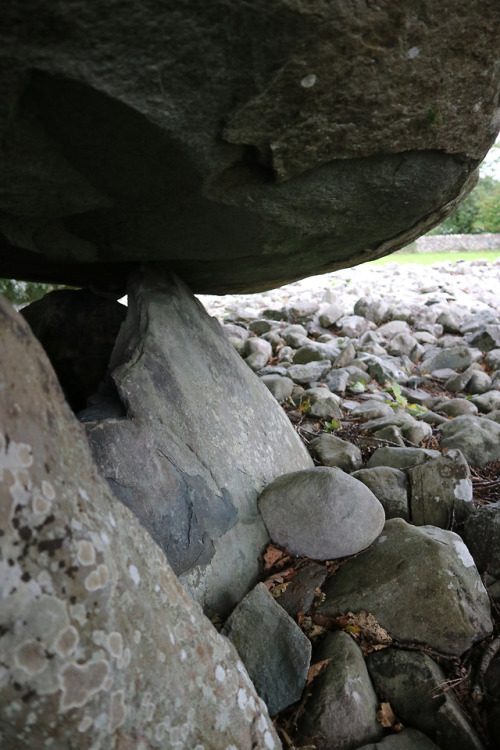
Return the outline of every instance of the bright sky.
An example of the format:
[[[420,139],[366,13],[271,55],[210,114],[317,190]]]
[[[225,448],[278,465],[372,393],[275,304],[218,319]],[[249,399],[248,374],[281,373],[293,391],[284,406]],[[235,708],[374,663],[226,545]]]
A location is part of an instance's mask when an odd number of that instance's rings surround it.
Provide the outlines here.
[[[480,173],[482,177],[488,176],[500,181],[500,135],[496,142],[486,156],[480,167]]]

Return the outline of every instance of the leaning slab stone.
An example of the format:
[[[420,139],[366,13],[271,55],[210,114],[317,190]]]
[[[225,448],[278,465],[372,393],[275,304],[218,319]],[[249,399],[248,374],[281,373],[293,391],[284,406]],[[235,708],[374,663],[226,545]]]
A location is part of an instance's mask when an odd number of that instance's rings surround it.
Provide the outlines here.
[[[441,448],[457,448],[461,451],[470,465],[477,467],[483,467],[489,463],[500,459],[500,425],[491,420],[475,416],[463,415],[439,426],[439,431],[441,435],[440,444]]]
[[[326,667],[314,680],[311,694],[307,701],[305,712],[299,726],[302,744],[312,745],[319,750],[350,750],[362,742],[376,741],[382,737],[382,728],[376,717],[378,702],[361,650],[351,636],[344,632],[338,631],[326,635],[314,657],[314,664],[328,659]]]
[[[208,612],[227,612],[252,586],[258,575],[258,557],[269,538],[257,510],[257,497],[266,484],[293,466],[307,469],[313,463],[280,406],[231,346],[216,319],[210,318],[192,294],[175,276],[146,269],[136,273],[130,284],[128,317],[116,345],[111,364],[112,377],[126,413],[124,419],[95,421],[87,425],[90,444],[96,461],[118,499],[132,509],[165,552],[172,566]]]
[[[218,750],[232,746],[265,748],[280,747],[272,725],[232,645],[218,633],[179,584],[164,555],[130,511],[114,497],[93,463],[83,431],[67,406],[50,364],[20,315],[0,301],[0,429],[0,602],[0,663],[0,745],[7,750],[44,747],[105,750],[122,747],[144,750],[179,747]]]
[[[267,705],[270,715],[274,715],[299,699],[305,686],[311,657],[311,643],[298,626],[279,604],[274,600],[264,584],[259,583],[237,606],[228,619],[222,632],[231,640],[245,665],[259,695]]]
[[[367,656],[368,671],[377,689],[391,705],[394,712],[405,725],[420,730],[446,750],[484,750],[484,746],[463,713],[457,700],[451,690],[446,690],[446,676],[439,666],[426,654],[389,648],[382,651],[373,652]]]
[[[338,468],[318,467],[312,469],[285,474],[267,486],[259,498],[259,507],[272,540],[293,554],[306,556],[313,559],[332,559],[353,554],[369,546],[382,530],[384,523],[384,512],[381,504],[367,487]]]
[[[349,442],[330,434],[324,433],[311,442],[311,447],[317,457],[324,466],[337,467],[348,473],[361,468],[363,462],[360,449],[356,446]]]
[[[376,450],[372,455],[366,465],[368,469],[379,466],[387,466],[403,470],[425,462],[440,455],[439,451],[429,449],[415,448],[383,447]]]
[[[383,628],[399,641],[423,643],[440,652],[459,655],[492,631],[488,596],[469,552],[457,534],[432,527],[414,527],[399,519],[392,519],[386,523],[382,534],[367,551],[348,561],[326,583],[323,589],[327,599],[316,609],[320,614],[336,617],[349,611],[356,613],[362,610],[372,613]]]
[[[351,476],[364,483],[373,493],[381,503],[384,508],[386,519],[396,518],[398,517],[410,521],[409,495],[409,487],[407,478],[405,472],[388,466],[378,466],[380,467],[366,468],[352,473]]]
[[[463,522],[469,513],[474,509],[473,500],[473,489],[469,466],[460,450],[450,449],[447,453],[429,461],[409,469],[408,473],[411,489],[411,522],[417,526],[431,525],[442,528],[449,528],[454,521]]]

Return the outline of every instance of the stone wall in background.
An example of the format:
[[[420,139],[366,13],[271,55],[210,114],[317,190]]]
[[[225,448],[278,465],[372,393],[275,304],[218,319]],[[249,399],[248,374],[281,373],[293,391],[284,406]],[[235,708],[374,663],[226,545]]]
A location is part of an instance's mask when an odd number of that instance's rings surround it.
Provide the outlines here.
[[[434,252],[485,251],[498,250],[500,253],[500,234],[496,233],[482,233],[480,234],[461,234],[439,235],[423,236],[417,239],[415,243],[417,252]]]

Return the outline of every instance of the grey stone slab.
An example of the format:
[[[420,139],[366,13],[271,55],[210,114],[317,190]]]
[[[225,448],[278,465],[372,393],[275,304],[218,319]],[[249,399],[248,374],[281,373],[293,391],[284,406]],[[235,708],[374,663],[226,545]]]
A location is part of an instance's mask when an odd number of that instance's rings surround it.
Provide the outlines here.
[[[307,708],[299,724],[301,744],[312,744],[318,750],[329,750],[334,747],[338,750],[350,750],[361,742],[376,741],[382,737],[382,728],[376,718],[378,701],[365,664],[361,650],[348,633],[341,632],[327,633],[314,655],[315,662],[329,660],[323,671],[313,681],[311,694],[307,702]]]
[[[257,510],[257,498],[265,484],[292,466],[310,467],[312,462],[281,407],[233,349],[217,321],[209,317],[187,288],[176,277],[147,271],[137,273],[130,285],[128,318],[118,340],[111,365],[114,383],[127,414],[122,420],[100,420],[86,425],[95,460],[118,498],[133,510],[166,553],[169,560],[193,595],[211,612],[226,612],[253,586],[258,574],[258,556],[269,538]]]
[[[236,607],[224,625],[223,634],[229,638],[238,652],[246,668],[259,695],[266,704],[271,716],[282,710],[299,699],[305,686],[311,657],[311,643],[292,619],[270,594],[264,584],[259,583]]]

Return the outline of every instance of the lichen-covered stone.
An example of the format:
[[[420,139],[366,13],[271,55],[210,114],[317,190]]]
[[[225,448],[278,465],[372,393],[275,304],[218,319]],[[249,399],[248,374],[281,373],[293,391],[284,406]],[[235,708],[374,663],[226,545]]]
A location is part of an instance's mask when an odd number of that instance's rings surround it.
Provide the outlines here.
[[[215,612],[226,614],[249,590],[259,576],[258,557],[269,538],[257,508],[257,498],[266,484],[292,467],[309,468],[313,462],[280,406],[228,342],[218,321],[209,317],[190,291],[174,276],[150,268],[139,272],[130,281],[128,318],[121,331],[111,361],[111,375],[125,412],[123,419],[99,419],[87,424],[89,440],[96,462],[118,498],[134,511],[167,555],[169,562],[210,616]]]
[[[272,288],[292,279],[347,266],[396,250],[438,223],[474,184],[478,166],[498,132],[499,50],[497,32],[500,10],[496,0],[445,2],[430,0],[375,4],[293,0],[212,0],[152,0],[148,3],[76,0],[45,0],[43,4],[4,3],[0,47],[1,220],[0,271],[5,278],[31,277],[78,284],[123,281],[134,262],[164,262],[197,291],[226,292]]]
[[[368,550],[345,563],[325,584],[323,589],[327,599],[317,607],[319,614],[336,617],[349,611],[356,613],[362,610],[372,613],[383,628],[400,641],[423,643],[440,652],[460,655],[474,643],[492,632],[489,599],[470,553],[457,534],[430,526],[415,527],[398,518],[386,522],[383,532]]]
[[[454,521],[461,523],[474,508],[473,501],[473,488],[470,470],[461,451],[451,449],[446,453],[429,461],[409,469],[408,473],[411,489],[411,522],[417,526],[429,525],[448,529]]]
[[[0,497],[0,745],[17,750],[48,747],[101,750],[187,748],[223,749],[257,747],[261,750],[280,747],[270,720],[230,642],[220,636],[178,583],[162,552],[124,504],[115,499],[94,465],[83,432],[66,404],[50,364],[21,316],[0,300]]]

